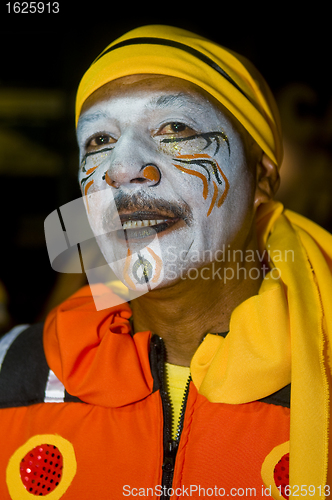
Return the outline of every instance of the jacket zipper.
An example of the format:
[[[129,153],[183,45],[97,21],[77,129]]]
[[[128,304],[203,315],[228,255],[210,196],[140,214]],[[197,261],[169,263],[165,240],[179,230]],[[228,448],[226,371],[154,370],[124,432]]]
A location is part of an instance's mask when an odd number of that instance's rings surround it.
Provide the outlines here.
[[[174,472],[176,455],[183,427],[186,406],[191,378],[189,375],[186,385],[184,395],[181,406],[179,422],[177,428],[175,441],[172,436],[173,422],[172,416],[173,412],[172,404],[168,392],[168,387],[165,370],[166,352],[165,346],[161,337],[154,335],[151,340],[156,349],[159,380],[160,384],[160,392],[162,403],[164,424],[163,429],[163,456],[161,494],[160,500],[169,500],[169,491],[172,487]]]

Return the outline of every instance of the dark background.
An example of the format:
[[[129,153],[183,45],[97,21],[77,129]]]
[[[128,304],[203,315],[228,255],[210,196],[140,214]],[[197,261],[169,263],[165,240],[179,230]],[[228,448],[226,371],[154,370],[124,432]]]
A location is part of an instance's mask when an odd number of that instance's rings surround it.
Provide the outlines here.
[[[300,9],[289,2],[284,4],[267,2],[262,4],[192,2],[188,3],[167,2],[160,4],[97,2],[60,0],[60,14],[8,14],[5,0],[0,6],[1,46],[0,81],[0,112],[1,252],[0,279],[4,288],[0,298],[8,315],[3,318],[3,331],[13,324],[31,322],[43,318],[46,312],[58,299],[52,296],[59,287],[60,275],[51,269],[44,240],[44,218],[56,208],[80,195],[76,181],[77,155],[74,126],[74,98],[80,78],[94,59],[111,41],[130,29],[146,24],[169,24],[199,33],[248,57],[264,75],[277,98],[284,126],[286,155],[282,171],[283,180],[279,198],[289,207],[309,217],[331,231],[332,227],[331,174],[332,149],[331,42],[328,7],[321,8],[319,4],[307,3]],[[61,285],[60,298],[64,297],[80,284],[75,276],[69,275]]]

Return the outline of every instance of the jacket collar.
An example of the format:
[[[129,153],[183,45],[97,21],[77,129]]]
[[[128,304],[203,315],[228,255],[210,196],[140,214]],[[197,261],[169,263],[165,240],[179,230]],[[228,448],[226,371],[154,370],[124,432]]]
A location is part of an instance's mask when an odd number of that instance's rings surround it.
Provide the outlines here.
[[[52,370],[65,386],[68,392],[87,403],[109,407],[120,407],[143,399],[152,392],[153,384],[149,361],[149,347],[151,334],[149,331],[132,334],[129,319],[132,314],[129,304],[123,303],[100,311],[96,311],[93,296],[104,296],[111,304],[112,296],[117,303],[117,296],[104,285],[94,285],[93,295],[89,286],[84,287],[51,312],[46,319],[44,330],[44,348],[47,361]]]

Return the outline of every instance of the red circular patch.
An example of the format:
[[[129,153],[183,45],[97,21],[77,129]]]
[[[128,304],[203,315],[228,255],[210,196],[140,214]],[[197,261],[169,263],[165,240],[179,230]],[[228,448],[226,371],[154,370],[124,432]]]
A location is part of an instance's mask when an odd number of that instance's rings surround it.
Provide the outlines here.
[[[284,498],[288,498],[290,496],[284,492],[287,485],[289,487],[289,452],[282,457],[276,465],[274,469],[274,480],[277,487],[278,487],[281,494]]]
[[[63,461],[62,454],[56,446],[47,444],[43,444],[36,447],[26,454],[20,463],[20,476],[25,488],[33,495],[40,496],[45,496],[54,490],[58,485],[62,477]]]

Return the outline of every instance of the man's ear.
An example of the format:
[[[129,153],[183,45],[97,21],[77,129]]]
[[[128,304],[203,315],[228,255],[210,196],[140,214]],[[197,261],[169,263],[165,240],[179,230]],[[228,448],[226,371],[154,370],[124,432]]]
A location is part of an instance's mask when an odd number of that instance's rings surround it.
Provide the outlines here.
[[[280,182],[279,172],[277,167],[271,159],[264,153],[263,154],[261,160],[257,163],[256,172],[256,185],[255,200],[254,205],[256,210],[261,203],[266,203],[272,199],[279,188]]]

